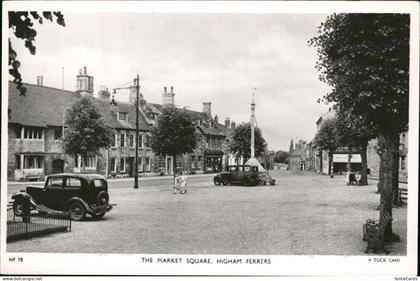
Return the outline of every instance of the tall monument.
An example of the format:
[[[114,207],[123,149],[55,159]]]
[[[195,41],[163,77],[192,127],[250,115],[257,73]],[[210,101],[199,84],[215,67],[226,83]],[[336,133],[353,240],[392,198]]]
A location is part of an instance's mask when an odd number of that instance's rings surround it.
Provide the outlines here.
[[[250,121],[251,127],[251,157],[246,163],[246,165],[254,166],[258,166],[258,171],[265,171],[265,170],[255,157],[255,127],[256,123],[255,112],[255,100],[254,98],[255,92],[253,92],[252,97],[251,108],[251,117]],[[253,91],[257,89],[253,88]]]
[[[255,102],[254,97],[255,93],[252,93],[251,113],[251,121],[250,119],[251,127],[251,158],[255,158],[255,128],[254,130],[255,122]]]

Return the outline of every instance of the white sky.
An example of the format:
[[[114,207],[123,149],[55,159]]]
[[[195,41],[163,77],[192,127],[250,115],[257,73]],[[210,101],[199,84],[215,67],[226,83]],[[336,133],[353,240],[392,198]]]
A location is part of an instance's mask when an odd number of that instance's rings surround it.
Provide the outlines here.
[[[212,114],[217,114],[222,124],[227,116],[238,123],[249,121],[250,115],[251,88],[257,88],[256,105],[256,119],[270,150],[288,150],[290,139],[311,141],[316,130],[315,122],[329,107],[315,101],[328,91],[328,87],[318,80],[318,73],[314,68],[317,58],[315,49],[307,45],[307,41],[316,34],[317,28],[327,15],[289,14],[190,14],[102,13],[75,13],[65,12],[66,28],[46,21],[42,25],[34,24],[38,33],[35,43],[37,50],[36,56],[31,56],[21,40],[11,39],[22,65],[20,69],[24,82],[36,84],[36,75],[44,75],[44,86],[62,88],[62,67],[64,67],[64,88],[73,91],[76,87],[76,76],[80,68],[87,66],[88,74],[94,76],[95,94],[102,85],[111,88],[129,85],[138,72],[140,76],[141,91],[148,102],[162,103],[163,86],[174,86],[176,106],[186,106],[190,109],[202,111],[202,102],[212,102]],[[118,99],[127,100],[129,96],[121,92]]]

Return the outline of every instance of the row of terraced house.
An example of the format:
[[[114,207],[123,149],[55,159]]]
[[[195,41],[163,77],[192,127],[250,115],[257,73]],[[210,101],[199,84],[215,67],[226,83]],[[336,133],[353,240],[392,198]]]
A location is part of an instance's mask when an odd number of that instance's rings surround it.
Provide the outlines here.
[[[307,142],[300,140],[294,146],[292,151],[290,152],[289,159],[288,169],[299,170],[312,171],[323,174],[328,174],[330,169],[328,156],[328,152],[317,148],[313,145],[313,141]],[[332,168],[333,174],[342,174],[347,172],[349,154],[351,154],[350,161],[351,169],[356,172],[361,170],[361,158],[360,151],[349,151],[349,149],[345,147],[338,147],[333,154]],[[377,178],[379,174],[379,165],[380,161],[379,156],[376,150],[377,143],[377,139],[369,141],[367,149],[367,161],[368,173],[372,178]],[[408,144],[408,137],[407,132],[400,134],[400,146],[399,179],[405,183],[407,180],[407,166]],[[330,109],[330,110],[321,116],[316,122],[317,130],[319,130],[324,121],[335,116],[335,112]]]
[[[42,77],[38,77],[38,84],[23,84],[27,89],[25,96],[21,96],[14,83],[9,82],[8,151],[7,169],[8,173],[8,180],[22,180],[43,179],[46,175],[64,172],[80,172],[81,162],[81,157],[72,157],[64,152],[62,146],[64,122],[66,110],[79,98],[83,95],[93,95],[93,77],[87,74],[86,67],[77,76],[77,91],[70,91],[44,86]],[[150,103],[140,93],[139,104],[139,139],[135,140],[136,116],[135,100],[136,96],[135,91],[130,92],[129,102],[115,101],[106,88],[102,87],[93,101],[107,124],[114,128],[116,133],[109,149],[103,149],[98,156],[85,159],[85,171],[91,173],[97,173],[110,177],[127,177],[134,176],[136,140],[139,144],[139,175],[169,175],[174,174],[172,156],[156,155],[150,147],[150,127],[154,125],[165,106],[175,106],[175,95],[173,87],[164,87],[162,95],[162,104]],[[211,102],[203,102],[203,108],[201,112],[183,109],[192,119],[200,136],[197,147],[193,153],[177,156],[177,166],[190,173],[203,173],[220,171],[227,165],[238,161],[228,152],[228,145],[235,128],[235,123],[226,118],[224,124],[220,124],[217,115],[212,115]]]

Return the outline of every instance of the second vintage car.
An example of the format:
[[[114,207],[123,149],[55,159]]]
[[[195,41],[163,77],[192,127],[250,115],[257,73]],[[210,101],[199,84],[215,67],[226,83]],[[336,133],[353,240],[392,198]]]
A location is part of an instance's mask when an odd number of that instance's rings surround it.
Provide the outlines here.
[[[219,185],[221,184],[225,185],[234,183],[243,185],[244,186],[252,186],[261,184],[264,185],[269,182],[271,185],[275,185],[275,180],[271,177],[265,172],[258,171],[258,166],[242,165],[232,165],[227,167],[227,171],[225,172],[218,173],[213,179],[215,185]]]
[[[13,209],[16,216],[22,215],[22,210],[25,198],[29,198],[31,203],[32,207],[38,210],[46,210],[50,209],[58,211],[68,212],[72,220],[80,221],[88,214],[95,218],[100,218],[104,216],[106,212],[110,211],[115,204],[109,204],[108,184],[105,177],[95,174],[83,174],[64,173],[47,176],[44,187],[36,186],[27,186],[26,189],[12,195],[13,203]]]

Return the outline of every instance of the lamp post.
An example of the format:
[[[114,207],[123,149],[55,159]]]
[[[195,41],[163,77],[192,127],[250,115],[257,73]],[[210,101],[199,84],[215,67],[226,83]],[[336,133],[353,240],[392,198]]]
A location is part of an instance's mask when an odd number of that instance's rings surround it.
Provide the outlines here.
[[[139,146],[138,142],[139,130],[139,82],[139,74],[136,75],[138,76],[134,79],[135,85],[127,87],[119,88],[115,88],[114,87],[113,92],[115,96],[116,90],[127,89],[131,89],[135,87],[136,89],[136,99],[135,103],[136,113],[136,132],[135,134],[136,138],[135,145],[136,143],[135,150],[135,163],[134,184],[134,189],[138,189],[139,188],[138,183],[138,152]],[[115,104],[114,98],[113,97],[111,103]]]

